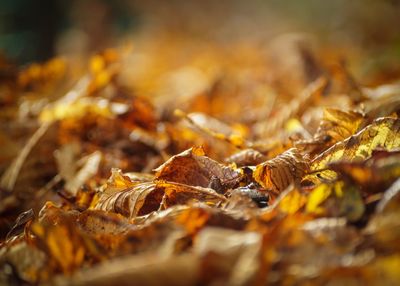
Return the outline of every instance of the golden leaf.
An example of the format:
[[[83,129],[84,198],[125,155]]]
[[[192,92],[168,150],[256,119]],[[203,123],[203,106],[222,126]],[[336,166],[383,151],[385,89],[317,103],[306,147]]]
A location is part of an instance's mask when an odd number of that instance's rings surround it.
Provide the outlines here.
[[[363,117],[360,113],[352,111],[345,112],[338,109],[332,108],[326,108],[320,125],[317,131],[317,137],[326,136],[326,135],[331,137],[333,142],[337,142],[342,140],[354,134],[358,129],[363,121]]]
[[[277,201],[278,200],[277,208],[281,211],[289,215],[291,215],[297,212],[306,204],[307,200],[306,196],[299,191],[297,188],[291,190],[287,193],[280,199],[278,197]]]
[[[124,174],[123,174],[121,170],[117,168],[113,168],[111,171],[111,175],[104,186],[102,186],[102,191],[108,194],[111,194],[128,188],[133,186],[137,184],[138,182],[133,181],[128,175]]]
[[[195,131],[199,131],[206,135],[216,139],[224,141],[231,144],[236,147],[241,148],[248,145],[248,142],[246,142],[245,136],[248,130],[242,125],[237,124],[232,127],[212,117],[202,113],[193,113],[187,114],[182,111],[178,109],[179,110],[175,110],[175,115],[179,117],[183,118],[192,126]]]
[[[292,148],[274,158],[256,166],[253,176],[256,182],[266,189],[272,190],[274,192],[280,192],[287,188],[292,183],[299,183],[304,174],[309,170],[309,164],[307,156],[301,155],[296,148]]]
[[[314,159],[311,164],[311,170],[320,170],[326,168],[329,163],[341,160],[344,161],[351,161],[364,160],[370,157],[373,151],[379,147],[389,151],[400,147],[400,119],[392,118],[379,118],[356,134],[349,137],[343,141],[337,143]]]
[[[363,115],[357,112],[350,111],[346,112],[337,109],[331,108],[324,109],[323,117],[320,123],[319,127],[312,140],[297,143],[296,146],[298,145],[306,147],[311,147],[311,151],[313,154],[318,153],[323,150],[329,147],[338,142],[343,140],[352,135],[357,131],[358,131],[361,125],[364,121]]]
[[[41,249],[45,252],[50,260],[49,268],[56,271],[60,271],[67,274],[71,273],[82,265],[86,256],[90,256],[94,259],[101,259],[101,255],[95,243],[78,228],[76,226],[75,217],[60,209],[50,205],[48,209],[42,209],[42,213],[41,218],[30,226],[30,234],[33,235],[33,242]]]

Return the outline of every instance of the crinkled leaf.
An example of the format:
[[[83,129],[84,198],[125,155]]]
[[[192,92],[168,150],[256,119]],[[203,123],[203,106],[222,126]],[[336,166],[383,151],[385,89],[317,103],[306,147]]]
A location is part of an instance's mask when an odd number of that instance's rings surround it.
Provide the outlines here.
[[[267,157],[261,153],[256,150],[252,149],[246,149],[234,154],[226,159],[227,163],[234,163],[238,165],[239,167],[242,166],[256,165],[262,163],[262,162],[267,160]]]
[[[155,180],[162,180],[195,186],[208,187],[210,184],[213,177],[218,178],[222,186],[226,188],[232,187],[238,183],[241,180],[242,176],[238,171],[223,165],[205,156],[204,150],[200,147],[194,147],[172,157],[162,165],[155,170],[156,171]]]
[[[274,158],[256,166],[256,168],[253,174],[255,181],[265,188],[278,193],[284,190],[292,183],[299,183],[301,179],[309,169],[309,162],[308,158],[300,153],[296,148],[292,148]]]
[[[153,211],[157,211],[160,207],[164,208],[179,204],[187,204],[193,202],[204,202],[210,205],[214,205],[225,200],[225,198],[211,189],[186,185],[178,183],[161,181],[151,182],[139,183],[133,186],[111,194],[104,193],[100,195],[100,199],[94,207],[96,209],[115,212],[131,218],[148,214]]]
[[[98,203],[93,207],[96,209],[118,213],[128,217],[134,217],[138,215],[144,215],[156,210],[159,208],[163,195],[162,190],[156,188],[156,184],[151,182],[147,182],[143,183],[140,183],[128,188],[126,188],[120,191],[114,192],[112,194],[106,193],[101,194]]]

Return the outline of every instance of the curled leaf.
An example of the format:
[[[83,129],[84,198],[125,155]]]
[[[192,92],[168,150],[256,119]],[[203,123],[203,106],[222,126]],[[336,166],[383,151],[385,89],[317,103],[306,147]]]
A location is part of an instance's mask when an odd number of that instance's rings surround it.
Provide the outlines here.
[[[274,158],[256,166],[253,176],[256,181],[257,182],[266,189],[272,190],[274,192],[280,192],[287,188],[292,183],[299,183],[304,174],[309,170],[309,164],[307,156],[303,156],[296,148],[292,148]]]
[[[163,195],[162,190],[157,189],[155,183],[149,182],[140,183],[133,186],[111,194],[103,193],[94,208],[100,210],[109,211],[121,214],[128,217],[134,217],[138,215],[144,215],[156,210],[159,208]]]
[[[214,205],[225,200],[226,199],[211,189],[186,185],[172,182],[159,181],[157,182],[148,182],[140,183],[126,189],[114,193],[110,195],[106,193],[102,194],[98,202],[94,207],[96,209],[118,213],[131,218],[148,214],[151,212],[156,211],[162,207],[169,207],[173,205],[186,204],[193,202],[204,202],[210,205]]]
[[[30,221],[33,220],[34,216],[34,213],[32,209],[30,209],[22,213],[18,216],[14,225],[11,229],[7,234],[6,239],[7,240],[11,237],[19,233],[24,226]]]
[[[162,165],[157,168],[155,178],[157,180],[162,180],[196,186],[207,187],[210,185],[212,177],[217,177],[220,181],[222,186],[229,188],[234,186],[241,180],[242,176],[239,172],[229,167],[223,165],[205,156],[204,150],[200,147],[194,147],[172,157]]]
[[[233,129],[232,127],[220,121],[205,114],[199,113],[194,113],[186,114],[180,110],[175,110],[175,115],[184,118],[194,129],[203,133],[213,138],[224,141],[233,145],[240,148],[244,146],[248,145],[244,137],[244,130],[242,125],[241,128]]]
[[[238,165],[239,167],[241,166],[256,165],[261,163],[267,159],[267,157],[258,151],[253,149],[246,149],[234,154],[226,159],[226,162],[230,163],[234,163]]]

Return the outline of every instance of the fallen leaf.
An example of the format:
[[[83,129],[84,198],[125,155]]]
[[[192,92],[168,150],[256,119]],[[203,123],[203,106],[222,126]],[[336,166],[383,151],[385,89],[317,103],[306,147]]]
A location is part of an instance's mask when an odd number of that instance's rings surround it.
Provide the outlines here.
[[[205,156],[204,150],[200,147],[194,147],[172,157],[162,165],[155,169],[156,173],[155,178],[157,180],[162,180],[195,186],[208,187],[210,184],[212,176],[217,177],[225,188],[229,188],[235,186],[241,180],[242,176],[239,172],[227,166],[225,166]]]
[[[344,140],[337,143],[330,148],[319,155],[311,162],[311,170],[318,170],[326,168],[329,163],[341,160],[344,161],[351,161],[364,160],[370,157],[374,149],[381,148],[390,151],[400,147],[400,120],[393,118],[378,118],[371,124],[361,130],[356,134],[349,137]]]
[[[355,221],[359,220],[365,211],[365,207],[360,194],[354,186],[344,184],[344,182],[339,181],[331,185],[322,184],[317,187],[310,193],[306,206],[306,211],[319,216],[332,216],[337,217],[344,216],[350,221]]]
[[[257,182],[267,190],[271,190],[276,193],[282,192],[284,190],[292,183],[299,183],[301,179],[306,173],[308,171],[309,165],[308,158],[300,153],[297,149],[292,148],[274,158],[256,166],[253,176],[256,182]]]
[[[234,154],[226,159],[226,162],[231,163],[235,163],[239,167],[243,166],[256,165],[262,163],[262,162],[267,160],[267,157],[261,153],[256,150],[250,149],[246,149]]]

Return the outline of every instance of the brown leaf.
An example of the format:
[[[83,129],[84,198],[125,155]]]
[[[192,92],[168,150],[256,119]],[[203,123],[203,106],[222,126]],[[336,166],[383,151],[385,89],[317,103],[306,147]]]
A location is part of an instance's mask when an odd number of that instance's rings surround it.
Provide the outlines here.
[[[197,186],[191,186],[178,183],[161,181],[151,182],[140,183],[126,189],[110,194],[105,193],[101,194],[98,203],[93,207],[96,209],[118,213],[131,218],[148,214],[159,209],[161,207],[166,208],[173,205],[186,204],[193,202],[204,202],[210,205],[214,205],[225,200],[223,196],[217,194],[214,190]]]
[[[187,204],[191,202],[203,202],[209,205],[214,206],[221,202],[225,201],[225,197],[215,192],[214,190],[197,186],[195,187],[182,184],[178,183],[158,181],[156,185],[158,189],[162,189],[164,193],[164,207],[167,207],[178,204]]]
[[[261,163],[267,159],[267,157],[261,153],[256,150],[252,149],[246,149],[234,154],[226,159],[226,162],[230,163],[234,163],[238,165],[239,167],[243,166],[256,165]]]
[[[85,232],[97,235],[100,234],[112,234],[116,235],[124,233],[133,228],[133,227],[126,218],[122,216],[117,214],[109,213],[98,210],[87,210],[82,212],[77,219],[79,225]]]
[[[221,183],[226,189],[234,186],[241,180],[242,176],[239,172],[229,167],[223,165],[205,156],[204,150],[200,147],[194,147],[172,157],[162,165],[157,168],[155,178],[157,180],[162,180],[195,186],[208,187],[213,176],[219,179]]]
[[[296,148],[292,148],[274,158],[256,166],[253,176],[256,182],[257,182],[266,189],[271,190],[276,193],[278,193],[284,190],[292,183],[299,183],[304,174],[309,170],[309,159],[305,156],[299,153],[299,152]]]
[[[34,213],[32,209],[30,209],[22,213],[18,216],[14,225],[11,229],[7,234],[6,239],[7,240],[13,236],[19,233],[24,226],[30,221],[33,220],[34,216]]]
[[[67,285],[85,286],[87,285],[91,286],[122,285],[159,285],[161,280],[163,285],[186,285],[197,285],[197,279],[199,263],[199,258],[191,254],[186,254],[182,256],[176,256],[165,258],[158,257],[153,254],[145,254],[141,255],[133,255],[110,261],[89,269],[84,269],[70,277],[59,277],[54,281],[54,285],[58,286]],[[174,275],[180,271],[181,275]]]
[[[94,208],[100,210],[115,212],[131,218],[140,215],[144,215],[156,210],[159,208],[163,195],[162,190],[156,188],[156,184],[151,182],[147,182],[143,183],[140,183],[122,190],[111,193],[107,192],[100,194],[100,198]]]

